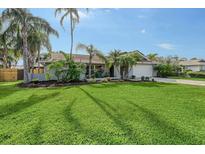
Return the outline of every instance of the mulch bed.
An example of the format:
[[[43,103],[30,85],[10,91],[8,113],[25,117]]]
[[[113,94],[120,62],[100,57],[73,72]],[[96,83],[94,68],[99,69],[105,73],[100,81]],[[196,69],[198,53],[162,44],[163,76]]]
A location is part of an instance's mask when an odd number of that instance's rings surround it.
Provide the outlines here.
[[[52,80],[48,81],[32,81],[28,83],[22,83],[24,82],[17,84],[18,87],[25,88],[31,88],[46,87],[55,87],[70,86],[82,85],[95,84],[105,83],[106,82],[99,81],[93,82],[83,81],[79,81],[63,82],[58,82],[55,80]],[[108,82],[121,82],[119,83],[126,82],[152,82],[150,81],[139,81],[123,80],[112,80]]]
[[[23,83],[23,82],[18,84],[17,86],[20,87],[27,88],[31,88],[46,87],[57,87],[68,86],[81,85],[90,84],[89,82],[85,81],[80,81],[64,82],[57,82],[56,80],[52,80],[50,81],[32,81],[28,83]]]

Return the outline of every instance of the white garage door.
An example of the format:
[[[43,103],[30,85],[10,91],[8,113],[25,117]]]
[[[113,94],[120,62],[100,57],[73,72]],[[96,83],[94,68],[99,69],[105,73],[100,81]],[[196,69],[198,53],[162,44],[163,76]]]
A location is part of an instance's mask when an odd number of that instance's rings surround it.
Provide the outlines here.
[[[137,64],[139,65],[135,65],[132,70],[132,74],[137,77],[148,76],[148,77],[153,76],[153,66],[151,65],[141,65]]]

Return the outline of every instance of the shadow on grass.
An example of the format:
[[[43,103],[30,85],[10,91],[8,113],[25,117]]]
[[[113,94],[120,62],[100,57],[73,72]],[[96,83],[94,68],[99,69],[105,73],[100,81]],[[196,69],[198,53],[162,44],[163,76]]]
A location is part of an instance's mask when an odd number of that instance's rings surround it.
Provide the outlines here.
[[[164,87],[164,84],[153,82],[135,82],[137,83],[134,82],[129,84],[135,86],[148,87]]]
[[[42,118],[39,118],[38,122],[36,124],[33,129],[32,134],[28,134],[28,136],[32,135],[32,139],[31,137],[32,141],[29,143],[32,145],[38,145],[43,144],[43,138],[42,137],[43,133],[42,124]]]
[[[65,117],[68,122],[72,124],[74,130],[77,131],[81,131],[82,130],[81,125],[77,118],[74,117],[71,110],[73,106],[77,99],[75,98],[66,108],[64,112]]]
[[[0,118],[3,118],[9,115],[23,110],[32,106],[33,105],[37,104],[47,99],[50,99],[58,95],[59,93],[57,92],[55,93],[53,93],[45,95],[37,96],[39,95],[32,95],[28,98],[25,100],[21,100],[14,104],[10,104],[6,105],[0,107]]]
[[[175,126],[162,119],[160,116],[150,110],[143,107],[131,101],[127,100],[126,99],[126,103],[127,103],[133,107],[137,110],[144,114],[145,119],[148,120],[151,125],[151,127],[156,127],[160,132],[161,130],[163,134],[164,132],[169,139],[174,139],[172,140],[177,142],[172,143],[166,143],[169,144],[202,144],[202,142],[196,139],[190,134],[186,133],[179,129]],[[166,141],[162,139],[161,140],[161,144],[166,144],[162,141]],[[175,140],[177,139],[178,141]]]
[[[130,126],[126,124],[124,120],[123,121],[123,116],[122,116],[119,114],[118,114],[116,109],[111,106],[106,102],[94,97],[90,93],[85,90],[81,88],[78,89],[80,89],[91,99],[92,99],[94,103],[96,103],[103,112],[114,122],[114,125],[124,132],[126,138],[128,138],[128,144],[143,144],[143,140],[138,137],[132,128],[130,128]],[[112,114],[109,110],[112,110],[113,112]]]
[[[6,85],[4,84],[0,84],[0,99],[2,99],[11,95],[24,89],[21,89],[17,87],[16,88],[16,84],[10,84]]]
[[[43,144],[43,140],[42,135],[43,135],[42,126],[42,120],[40,117],[39,120],[35,126],[32,133],[33,137],[33,141],[34,140],[31,144],[35,145],[34,144],[36,145],[37,143],[38,145]]]
[[[98,88],[109,88],[112,87],[110,88],[117,87],[122,84],[118,83],[97,83],[95,84],[89,84],[89,87]]]
[[[79,120],[73,115],[72,108],[77,99],[75,98],[66,108],[64,112],[65,118],[70,125],[71,123],[72,129],[72,131],[76,132],[78,135],[82,135],[84,140],[83,140],[81,144],[87,144],[91,142],[94,142],[100,144],[103,142],[99,139],[100,138],[94,137],[93,136],[94,133],[89,130],[83,128]],[[97,133],[96,135],[98,135]],[[72,140],[71,142],[73,142]]]

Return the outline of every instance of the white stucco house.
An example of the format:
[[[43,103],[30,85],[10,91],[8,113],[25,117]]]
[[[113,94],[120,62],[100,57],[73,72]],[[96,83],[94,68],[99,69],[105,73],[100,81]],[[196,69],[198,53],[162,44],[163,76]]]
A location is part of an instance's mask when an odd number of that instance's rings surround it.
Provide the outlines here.
[[[205,60],[201,60],[198,59],[194,60],[190,60],[182,61],[179,63],[183,68],[185,70],[192,70],[193,72],[204,71],[205,71]]]
[[[147,61],[143,61],[141,62],[137,62],[137,64],[133,66],[130,70],[129,75],[128,75],[130,79],[133,75],[134,76],[137,78],[141,78],[142,76],[147,77],[152,77],[157,76],[157,72],[154,70],[154,66],[157,64],[155,62]],[[117,69],[119,70],[115,69],[114,70],[114,77],[120,77],[120,72],[119,74],[120,68]]]
[[[141,78],[142,76],[147,77],[152,77],[157,75],[156,71],[154,71],[154,67],[156,64],[156,62],[153,62],[148,59],[145,55],[138,51],[142,58],[142,60],[138,62],[137,63],[137,64],[133,66],[130,70],[128,75],[131,79],[132,76],[134,76],[137,78]],[[41,61],[41,64],[44,65],[44,72],[48,71],[47,70],[47,67],[50,63],[55,61],[64,60],[64,57],[62,53],[53,52],[55,53],[51,53],[50,57],[44,61]],[[92,62],[92,70],[96,71],[105,70],[105,64],[105,62],[96,56],[94,56]],[[77,54],[73,54],[73,59],[75,62],[79,62],[83,63],[87,66],[86,68],[86,72],[84,76],[88,75],[88,70],[89,56],[87,55]],[[120,78],[120,66],[117,70],[113,65],[110,69],[111,70],[106,70],[107,71],[109,72],[110,77],[115,77]]]

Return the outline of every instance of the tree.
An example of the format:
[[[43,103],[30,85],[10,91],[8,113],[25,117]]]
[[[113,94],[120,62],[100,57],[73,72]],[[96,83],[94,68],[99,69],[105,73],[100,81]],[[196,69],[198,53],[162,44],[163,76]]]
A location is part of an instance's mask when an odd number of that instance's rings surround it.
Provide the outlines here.
[[[75,81],[80,79],[80,76],[84,69],[84,65],[81,63],[74,62],[70,57],[69,55],[61,51],[61,54],[63,54],[65,60],[57,61],[52,63],[48,66],[49,70],[49,71],[53,71],[56,77],[57,77],[57,81],[61,81],[66,82]]]
[[[159,57],[158,60],[159,63],[156,65],[154,69],[157,70],[158,76],[162,77],[166,77],[175,75],[179,75],[181,72],[181,66],[179,64],[180,60],[178,56],[168,56],[166,57]]]
[[[89,55],[89,73],[88,77],[91,78],[91,72],[92,60],[95,55],[101,59],[105,61],[106,61],[106,57],[103,55],[101,51],[95,48],[92,44],[88,45],[87,45],[80,43],[79,43],[76,48],[76,50],[85,50]]]
[[[152,61],[157,61],[157,55],[159,54],[155,53],[151,53],[147,55],[147,58]]]
[[[1,56],[1,60],[3,64],[3,68],[5,68],[9,67],[8,64],[9,53],[7,52],[11,49],[12,45],[12,37],[10,32],[8,28],[7,27],[3,27],[6,29],[4,30],[3,30],[2,26],[0,23],[0,27],[1,29],[2,28],[1,30],[0,28],[0,50]]]
[[[129,73],[134,65],[138,63],[137,62],[141,59],[141,55],[138,54],[140,53],[134,52],[126,52],[122,53],[119,57],[119,61],[120,69],[121,79],[127,79],[129,74]]]
[[[33,66],[36,61],[37,61],[38,65],[38,72],[39,74],[40,64],[40,53],[42,48],[46,48],[49,51],[53,50],[52,49],[49,38],[49,37],[50,36],[45,33],[38,31],[34,31],[30,33],[29,32],[28,41],[28,47],[31,54],[31,57],[30,58]]]
[[[72,58],[73,42],[73,36],[75,35],[73,35],[75,27],[76,24],[79,23],[80,17],[78,13],[78,10],[75,8],[57,8],[55,11],[55,17],[57,14],[61,14],[63,11],[64,13],[61,18],[60,21],[61,26],[63,26],[64,19],[68,16],[69,16],[70,22],[70,36],[71,40],[70,45],[70,58]]]
[[[14,34],[21,36],[22,40],[23,61],[24,69],[24,81],[25,83],[29,82],[29,74],[28,74],[30,69],[29,66],[29,58],[28,58],[30,55],[28,45],[28,33],[35,30],[44,32],[47,34],[53,34],[58,35],[57,31],[53,29],[47,21],[43,19],[32,15],[28,10],[29,9],[21,9],[17,8],[19,9],[5,9],[2,13],[2,18],[1,16],[2,21],[9,21],[10,23],[10,29],[12,29]]]
[[[120,50],[113,49],[115,50],[113,52],[112,50],[109,54],[108,59],[109,66],[110,68],[112,64],[114,67],[115,69],[116,67],[117,72],[120,73],[119,69],[120,61],[119,62],[120,59],[119,58],[121,54],[122,54]]]

